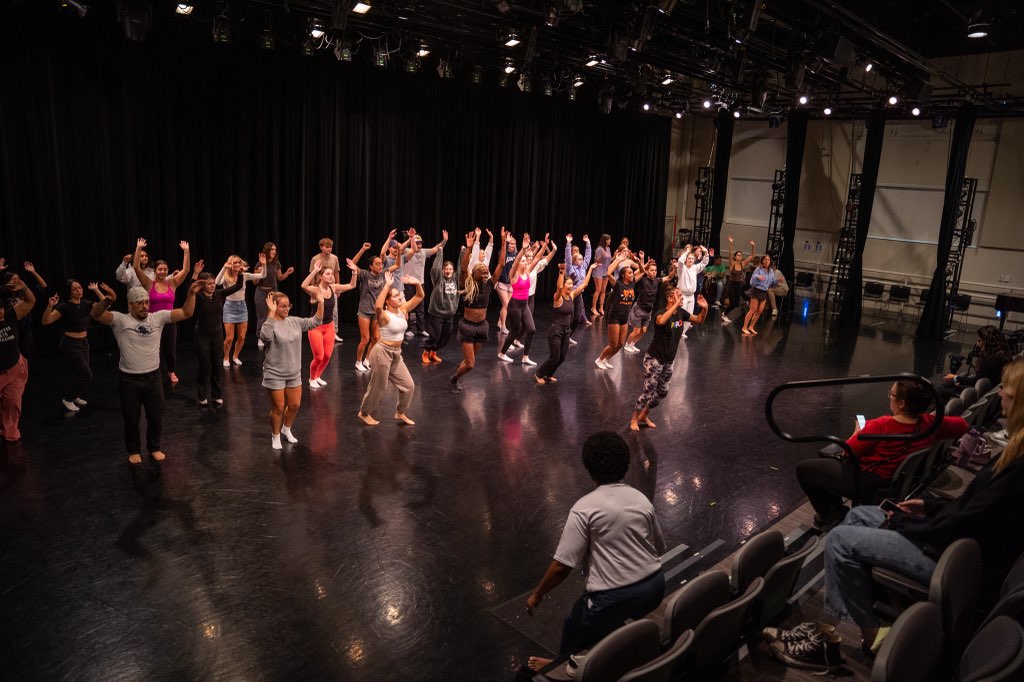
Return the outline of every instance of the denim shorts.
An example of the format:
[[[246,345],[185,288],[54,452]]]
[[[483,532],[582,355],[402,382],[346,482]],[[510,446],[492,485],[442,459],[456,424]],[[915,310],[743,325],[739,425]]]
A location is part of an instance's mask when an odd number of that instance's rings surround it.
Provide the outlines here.
[[[245,300],[225,300],[222,319],[225,324],[247,323],[249,319],[248,309]]]

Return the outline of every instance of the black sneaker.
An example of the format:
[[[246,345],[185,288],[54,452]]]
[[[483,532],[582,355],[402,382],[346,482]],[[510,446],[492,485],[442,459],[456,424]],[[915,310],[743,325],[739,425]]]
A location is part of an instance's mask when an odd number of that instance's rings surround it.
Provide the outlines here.
[[[844,505],[832,510],[825,514],[815,513],[813,523],[816,527],[822,530],[828,530],[842,522],[850,509]]]
[[[813,621],[811,622],[804,622],[789,630],[768,627],[762,630],[762,636],[769,642],[781,641],[786,643],[804,640],[818,641],[822,639],[824,633],[835,635],[835,626]]]
[[[770,652],[783,663],[791,667],[819,672],[831,672],[843,665],[840,648],[841,638],[834,633],[822,632],[820,639],[805,639],[788,642],[778,641],[773,642],[769,647]]]
[[[458,375],[453,374],[449,379],[451,392],[456,395],[460,394],[462,389],[461,382],[457,376]]]

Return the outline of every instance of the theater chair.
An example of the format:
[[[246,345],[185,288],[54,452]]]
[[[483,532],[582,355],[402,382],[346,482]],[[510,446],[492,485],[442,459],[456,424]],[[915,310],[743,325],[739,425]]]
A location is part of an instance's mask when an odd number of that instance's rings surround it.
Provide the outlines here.
[[[879,304],[883,303],[884,291],[885,287],[883,283],[870,281],[864,284],[862,298],[865,303],[869,300],[875,301]],[[879,308],[876,304],[875,311],[876,315],[879,311]]]
[[[909,286],[891,285],[889,295],[886,301],[886,310],[891,305],[897,306],[897,321],[903,320],[907,306],[910,300],[911,290]]]
[[[576,679],[582,682],[617,682],[628,672],[655,659],[660,653],[660,632],[656,623],[646,618],[626,624],[605,637],[589,650],[576,672]]]
[[[819,537],[814,537],[800,549],[787,556],[782,535],[778,530],[770,530],[761,533],[748,540],[736,554],[732,569],[732,587],[738,593],[743,593],[756,578],[764,578],[764,587],[751,605],[749,632],[758,632],[766,625],[785,616],[788,609],[788,602],[806,558],[818,545]]]
[[[1008,616],[1020,622],[1024,619],[1024,554],[1015,563],[1002,583],[997,602],[987,615],[981,627],[983,628],[991,621],[1000,616]]]
[[[979,393],[972,385],[961,390],[960,397],[965,407],[969,408],[977,402],[979,397]]]
[[[1019,623],[1006,616],[1000,616],[985,625],[971,641],[960,660],[958,675],[955,679],[959,682],[999,682],[1024,679],[1024,632]]]
[[[986,377],[980,377],[976,382],[974,387],[979,395],[983,396],[988,393],[991,388],[991,381]]]
[[[677,670],[684,656],[688,650],[693,640],[693,631],[687,629],[665,653],[646,664],[629,672],[620,678],[619,682],[669,682],[676,677]]]
[[[670,600],[666,608],[665,621],[669,641],[675,642],[686,630],[694,630],[693,640],[682,662],[685,679],[696,680],[713,679],[726,668],[726,660],[734,654],[740,642],[742,626],[746,619],[752,604],[764,586],[763,578],[754,579],[742,596],[733,601],[728,572],[714,569],[698,577],[681,588]]]
[[[891,630],[884,640],[872,667],[870,678],[871,682],[926,682],[933,680],[941,654],[943,634],[941,624],[941,615],[937,606],[927,602],[918,602],[902,613],[893,624]]]
[[[979,602],[982,584],[981,550],[977,542],[972,539],[961,539],[954,542],[943,552],[927,587],[894,571],[879,567],[872,568],[872,577],[878,585],[912,601],[927,600],[939,608],[942,619],[942,630],[944,634],[943,655],[951,661],[957,660],[966,644],[971,630],[974,614]],[[876,610],[890,617],[895,613],[889,606],[875,603]]]

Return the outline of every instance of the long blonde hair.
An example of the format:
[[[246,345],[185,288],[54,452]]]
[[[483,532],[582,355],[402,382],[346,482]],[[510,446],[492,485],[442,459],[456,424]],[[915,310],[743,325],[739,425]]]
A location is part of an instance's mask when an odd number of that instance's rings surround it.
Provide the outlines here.
[[[479,286],[473,274],[478,269],[482,268],[487,273],[487,266],[481,263],[479,263],[471,267],[466,279],[464,292],[462,292],[466,302],[471,304],[477,296],[479,290]]]
[[[995,466],[996,475],[1019,458],[1024,457],[1024,396],[1021,391],[1024,387],[1024,359],[1017,359],[1005,365],[1002,372],[1002,380],[1003,390],[1009,389],[1013,391],[1014,397],[1013,405],[1007,415],[1007,430],[1011,438]]]
[[[225,271],[223,280],[233,285],[237,279],[238,274],[240,274],[248,267],[248,263],[242,258],[236,254],[230,254],[227,259],[227,262],[231,262],[236,258],[240,261],[242,269],[239,273],[235,273],[232,271]]]

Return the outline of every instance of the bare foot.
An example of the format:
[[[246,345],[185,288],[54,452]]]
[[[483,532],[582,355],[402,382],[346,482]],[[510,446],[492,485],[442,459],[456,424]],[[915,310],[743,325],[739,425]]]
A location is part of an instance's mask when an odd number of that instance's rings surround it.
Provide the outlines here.
[[[528,667],[535,672],[542,669],[551,663],[553,659],[546,658],[542,657],[532,656],[528,658]]]
[[[542,385],[547,383],[545,379],[535,375],[535,379],[538,384],[542,384]]]
[[[154,451],[150,453],[150,454],[154,461],[158,461],[157,462],[165,460],[165,453],[159,451]]]
[[[142,459],[140,454],[132,454],[128,457],[130,464],[137,465],[142,463]]]
[[[741,330],[743,335],[751,335],[751,332],[746,329],[743,329]]]
[[[643,420],[643,423],[648,427],[653,429],[657,428],[656,424],[648,417]]]
[[[379,424],[379,421],[374,419],[371,415],[365,415],[358,411],[357,415],[362,421],[368,425],[374,426]]]
[[[552,377],[547,377],[546,380],[549,383],[557,383],[558,380],[555,377],[551,376]]]
[[[404,423],[408,425],[415,425],[415,421],[406,416],[404,413],[400,413],[396,412],[394,417],[395,419]]]
[[[755,329],[751,328],[749,331],[751,335],[757,335],[758,333]]]
[[[637,421],[635,420],[631,420],[630,423],[630,430],[633,431],[639,431],[639,425]]]

